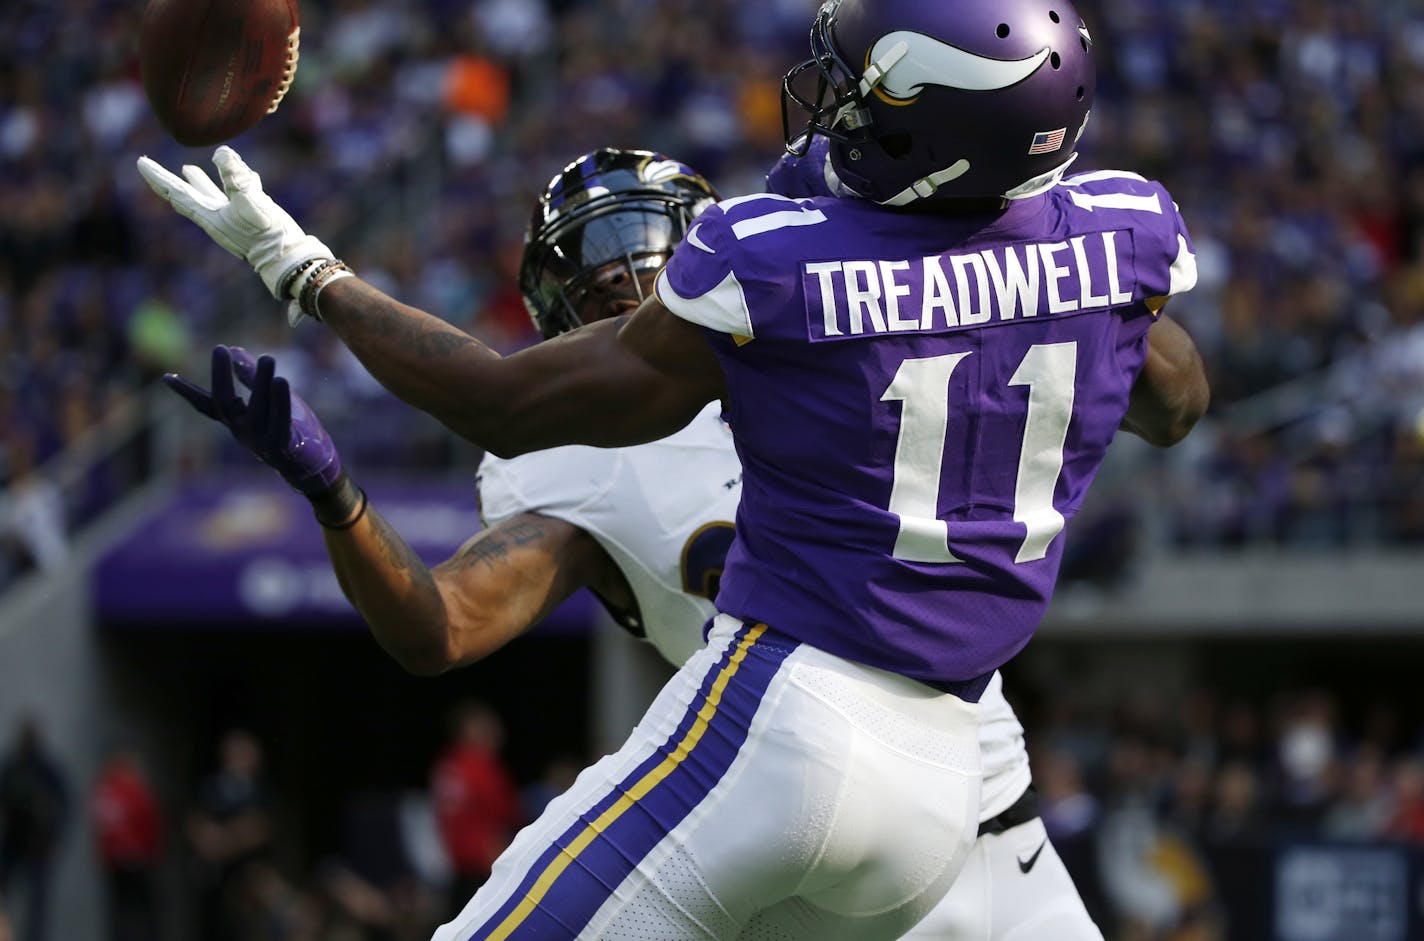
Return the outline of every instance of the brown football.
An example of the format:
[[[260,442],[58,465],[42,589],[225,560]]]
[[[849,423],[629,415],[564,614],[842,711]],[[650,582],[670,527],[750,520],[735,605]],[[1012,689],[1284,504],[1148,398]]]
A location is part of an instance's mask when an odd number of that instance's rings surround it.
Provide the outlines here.
[[[189,146],[205,146],[225,141],[246,130],[278,106],[294,78],[298,61],[299,19],[297,0],[149,0],[141,25],[139,51],[142,80],[149,103],[161,125],[177,142]]]

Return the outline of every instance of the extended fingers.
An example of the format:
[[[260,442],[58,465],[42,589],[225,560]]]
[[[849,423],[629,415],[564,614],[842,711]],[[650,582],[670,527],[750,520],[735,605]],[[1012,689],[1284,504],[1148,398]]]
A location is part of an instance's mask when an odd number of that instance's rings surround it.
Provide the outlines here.
[[[137,167],[141,175],[148,184],[157,194],[166,199],[171,199],[171,193],[185,191],[188,187],[184,181],[150,158],[145,155],[138,158]]]
[[[233,381],[232,357],[229,348],[219,345],[214,348],[212,355],[212,396],[218,411],[224,421],[230,425],[234,425],[240,421],[245,411],[245,403],[237,396]]]
[[[206,390],[192,383],[175,373],[167,373],[161,378],[165,385],[185,400],[197,411],[210,419],[221,420],[215,407],[212,395]]]
[[[277,377],[271,380],[267,408],[266,446],[273,453],[286,451],[291,442],[291,429],[292,395],[288,381],[282,377]],[[266,361],[271,362],[271,357],[263,357]]]
[[[219,193],[216,201],[210,193],[196,189],[189,181],[171,172],[147,156],[140,156],[137,162],[138,170],[151,189],[169,202],[180,212],[191,217],[196,209],[216,210],[228,201]]]
[[[275,360],[270,356],[264,355],[257,360],[250,381],[245,383],[251,391],[248,405],[255,422],[265,422],[268,417],[268,403],[271,392],[275,368]],[[239,381],[243,381],[243,374],[239,371]],[[262,432],[263,428],[259,425],[258,432]],[[251,356],[242,351],[249,360]]]
[[[286,379],[275,376],[275,359],[269,354],[254,358],[251,353],[240,347],[226,348],[232,371],[239,383],[251,391],[245,411],[249,428],[258,438],[269,453],[286,449],[290,438],[291,408],[291,393]]]
[[[217,148],[214,154],[213,161],[217,169],[225,191],[229,197],[239,193],[247,193],[254,190],[261,191],[260,179],[233,149],[224,145]]]
[[[227,347],[230,357],[233,371],[241,384],[249,390],[253,389],[257,373],[258,361],[247,349],[237,346]]]
[[[215,184],[205,171],[195,165],[185,164],[182,168],[182,175],[197,193],[218,204],[226,202],[227,198],[220,188]]]

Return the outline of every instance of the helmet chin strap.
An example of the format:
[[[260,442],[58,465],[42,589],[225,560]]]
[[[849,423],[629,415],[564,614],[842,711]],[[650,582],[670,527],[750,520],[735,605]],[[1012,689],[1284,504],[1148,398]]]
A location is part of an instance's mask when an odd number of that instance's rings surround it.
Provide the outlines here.
[[[831,195],[840,198],[862,198],[855,191],[841,180],[834,167],[829,150],[823,159],[822,173],[823,179]]]
[[[889,70],[909,53],[909,43],[903,40],[896,43],[879,59],[872,63],[865,69],[858,86],[859,93],[862,97],[868,94],[876,87],[883,82]]]
[[[1075,151],[1066,161],[1046,173],[1030,179],[1006,192],[1003,197],[1010,200],[1021,199],[1036,195],[1056,185],[1068,168],[1076,159],[1078,155]]]
[[[951,165],[924,176],[899,193],[880,204],[888,206],[899,207],[932,196],[944,184],[959,178],[970,170],[969,160],[961,158]],[[858,85],[859,96],[863,98],[884,81],[889,71],[909,53],[909,44],[905,40],[896,43],[878,59],[867,66]]]
[[[971,168],[968,160],[962,158],[950,166],[934,172],[916,181],[904,190],[887,200],[881,201],[882,205],[899,207],[932,196],[939,187],[964,175]]]
[[[965,158],[948,167],[930,174],[916,181],[904,190],[887,200],[881,201],[881,205],[900,207],[931,196],[944,184],[958,178],[968,172],[971,166]],[[1041,193],[1055,185],[1078,156],[1075,152],[1066,161],[1045,173],[1030,179],[1006,192],[1002,198],[1012,200],[1027,198]]]
[[[884,81],[889,71],[909,53],[909,44],[903,40],[896,43],[879,59],[867,66],[857,85],[857,92],[848,96],[836,111],[828,127],[843,129],[849,132],[863,131],[871,126],[870,114],[863,100],[876,87]]]

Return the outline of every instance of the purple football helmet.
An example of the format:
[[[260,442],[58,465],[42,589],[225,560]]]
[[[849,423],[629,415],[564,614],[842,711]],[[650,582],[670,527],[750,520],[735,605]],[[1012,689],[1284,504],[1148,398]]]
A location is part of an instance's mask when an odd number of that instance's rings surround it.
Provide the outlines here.
[[[924,200],[1024,198],[1053,186],[1076,155],[1074,148],[1086,125],[1095,90],[1092,37],[1069,0],[826,0],[810,33],[813,57],[790,71],[784,81],[783,113],[788,151],[803,151],[815,133],[830,138],[831,162],[840,180],[856,194],[884,205],[901,206]],[[793,102],[810,115],[805,129],[791,127],[787,101]]]

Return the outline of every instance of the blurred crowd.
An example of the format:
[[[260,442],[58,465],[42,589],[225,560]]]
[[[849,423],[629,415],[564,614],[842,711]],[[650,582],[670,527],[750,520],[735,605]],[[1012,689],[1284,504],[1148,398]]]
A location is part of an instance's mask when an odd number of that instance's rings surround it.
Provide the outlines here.
[[[1194,233],[1202,282],[1172,308],[1199,341],[1213,378],[1214,404],[1208,427],[1164,463],[1153,505],[1177,508],[1166,535],[1190,546],[1272,542],[1315,545],[1424,540],[1424,69],[1424,12],[1406,0],[1341,4],[1315,0],[1082,0],[1100,66],[1099,92],[1079,165],[1128,167],[1167,182]],[[305,0],[298,80],[278,112],[234,142],[280,202],[372,281],[505,349],[533,340],[513,279],[528,211],[541,184],[571,156],[604,144],[658,148],[697,166],[727,194],[756,190],[780,146],[779,75],[803,54],[815,0]],[[173,144],[146,109],[135,52],[142,6],[113,0],[20,1],[0,9],[0,474],[6,484],[0,571],[62,560],[66,533],[102,510],[132,481],[102,474],[62,493],[33,470],[105,420],[139,408],[135,394],[166,369],[203,370],[207,345],[222,338],[274,349],[360,461],[421,465],[452,459],[429,424],[411,423],[318,326],[289,331],[256,280],[144,189],[132,163],[143,152],[166,164],[206,163],[209,153]]]
[[[1387,0],[1348,5],[1309,1],[1235,4],[1211,0],[1193,3],[1102,3],[1103,96],[1113,105],[1095,109],[1096,138],[1088,154],[1166,180],[1193,231],[1202,278],[1199,289],[1172,305],[1202,347],[1214,389],[1213,421],[1176,461],[1165,495],[1177,511],[1172,536],[1187,544],[1284,543],[1324,547],[1373,542],[1418,542],[1424,535],[1421,447],[1424,436],[1424,149],[1424,17],[1417,5]]]
[[[1046,827],[1109,937],[1131,941],[1279,937],[1269,920],[1279,871],[1274,854],[1291,844],[1390,845],[1424,846],[1424,728],[1411,728],[1393,705],[1381,701],[1352,711],[1348,718],[1335,694],[1322,688],[1290,688],[1266,700],[1230,697],[1200,689],[1175,702],[1159,696],[1129,696],[1091,703],[1057,696],[1029,723],[1028,742]]]
[[[249,729],[232,728],[221,735],[191,794],[174,795],[161,786],[176,770],[132,741],[116,741],[91,782],[76,782],[53,754],[37,721],[22,716],[0,758],[0,940],[46,941],[59,899],[53,891],[62,856],[76,841],[96,858],[103,876],[103,925],[110,941],[154,941],[166,937],[199,937],[213,941],[422,941],[466,903],[515,832],[572,782],[574,769],[552,759],[548,773],[521,789],[501,756],[504,730],[500,715],[483,703],[468,700],[450,710],[447,742],[431,760],[428,778],[400,792],[362,793],[359,786],[329,798],[345,806],[345,825],[333,845],[301,846],[279,824],[288,796],[272,785],[265,743]]]
[[[1136,476],[1166,538],[1184,546],[1279,544],[1323,547],[1424,541],[1424,10],[1413,0],[1079,0],[1094,37],[1100,88],[1079,165],[1129,168],[1167,183],[1193,232],[1202,282],[1168,309],[1198,340],[1213,381],[1213,410],[1179,450],[1148,457],[1162,472]],[[603,144],[659,148],[701,169],[725,195],[756,190],[780,147],[779,75],[804,54],[814,0],[305,0],[297,83],[279,111],[234,142],[280,203],[371,281],[506,350],[535,339],[514,286],[524,226],[538,189],[570,157]],[[101,512],[150,468],[142,459],[61,485],[51,471],[59,454],[147,409],[155,377],[176,368],[203,378],[209,343],[232,340],[278,354],[281,369],[316,407],[353,466],[436,467],[473,458],[427,421],[412,421],[318,325],[291,330],[256,278],[145,189],[132,164],[144,152],[170,167],[210,156],[172,143],[146,109],[135,53],[143,5],[113,0],[15,0],[0,7],[0,587],[25,568],[63,564],[69,533]],[[1270,703],[1225,701],[1204,693],[1166,714],[1158,703],[1060,703],[1030,724],[1030,747],[1050,829],[1079,878],[1131,938],[1177,937],[1186,927],[1229,923],[1233,865],[1287,835],[1424,844],[1424,773],[1419,730],[1399,728],[1386,709],[1345,720],[1329,694],[1298,689]],[[261,742],[235,732],[206,788],[186,802],[148,793],[141,755],[118,749],[99,782],[66,782],[62,768],[17,744],[0,771],[39,803],[37,852],[16,853],[14,817],[1,826],[0,887],[10,905],[36,906],[34,872],[87,785],[117,925],[147,924],[150,867],[179,852],[222,882],[222,851],[267,845],[260,787]],[[450,902],[436,887],[479,878],[478,869],[389,882],[335,855],[315,872],[292,872],[264,861],[244,870],[245,939],[426,938]],[[1120,545],[1141,514],[1139,497],[1085,522],[1086,538]],[[452,777],[431,789],[432,807],[457,790],[461,774],[498,778],[454,757]],[[419,812],[396,824],[420,873]],[[536,806],[565,781],[561,765],[524,797]],[[471,736],[489,735],[488,717],[471,720]]]

